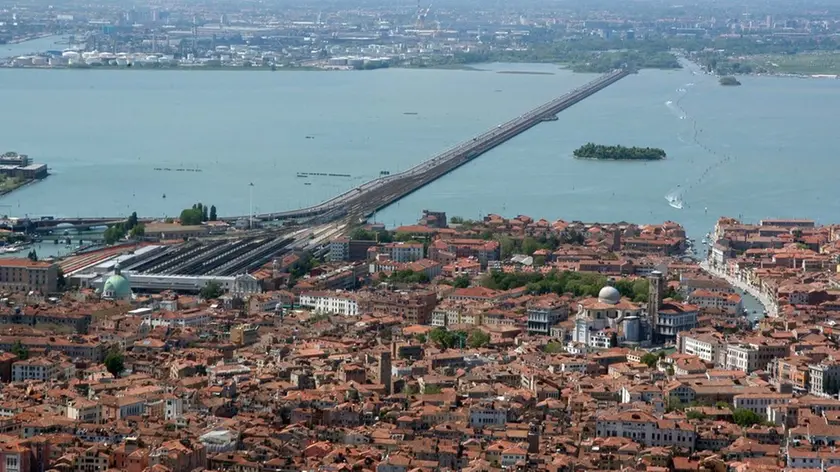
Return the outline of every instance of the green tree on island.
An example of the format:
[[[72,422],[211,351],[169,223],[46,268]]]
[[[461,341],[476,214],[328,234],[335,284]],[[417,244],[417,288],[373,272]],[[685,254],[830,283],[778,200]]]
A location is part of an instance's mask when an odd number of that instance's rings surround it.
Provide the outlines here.
[[[738,86],[742,84],[734,77],[732,76],[724,76],[719,79],[719,81],[720,85],[727,86]]]
[[[607,160],[660,160],[665,158],[666,154],[664,150],[658,148],[644,147],[634,147],[598,145],[590,142],[575,150],[573,153],[576,158],[586,159]]]

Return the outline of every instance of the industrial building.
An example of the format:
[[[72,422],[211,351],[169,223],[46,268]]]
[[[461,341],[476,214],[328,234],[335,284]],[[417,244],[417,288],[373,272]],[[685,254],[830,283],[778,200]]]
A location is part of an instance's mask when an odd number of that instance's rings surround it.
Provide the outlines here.
[[[6,152],[0,156],[0,174],[4,175],[8,177],[26,179],[41,179],[46,177],[48,173],[48,169],[46,164],[34,164],[28,156],[24,154],[20,154],[13,152]]]
[[[158,292],[168,290],[183,292],[197,292],[211,281],[218,283],[225,292],[242,295],[262,291],[259,281],[251,274],[285,250],[293,240],[289,238],[278,238],[265,236],[204,241],[194,240],[179,244],[150,245],[137,248],[131,252],[115,255],[78,269],[68,275],[70,282],[83,287],[92,287],[101,291],[115,275],[123,276],[130,285],[130,290],[136,292]]]

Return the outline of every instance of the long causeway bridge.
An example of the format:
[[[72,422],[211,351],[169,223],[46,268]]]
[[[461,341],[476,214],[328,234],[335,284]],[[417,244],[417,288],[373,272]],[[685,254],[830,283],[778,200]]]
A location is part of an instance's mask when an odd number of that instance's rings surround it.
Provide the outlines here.
[[[423,162],[403,172],[375,179],[315,206],[290,211],[253,215],[261,220],[314,219],[326,222],[349,214],[364,217],[397,201],[459,167],[526,131],[542,122],[556,119],[557,114],[627,76],[632,72],[625,69],[618,69],[604,75],[522,115],[487,131]]]
[[[289,220],[320,222],[331,222],[348,216],[363,218],[397,201],[459,167],[526,131],[542,122],[555,120],[558,113],[589,97],[629,75],[631,71],[624,69],[618,69],[604,75],[524,114],[457,145],[405,171],[374,179],[317,205],[294,210],[253,215],[255,219],[266,221]],[[118,218],[65,218],[45,219],[31,222],[37,227],[53,227],[60,224],[87,225],[99,223],[104,224],[123,220]],[[247,215],[220,218],[226,221],[248,219]]]

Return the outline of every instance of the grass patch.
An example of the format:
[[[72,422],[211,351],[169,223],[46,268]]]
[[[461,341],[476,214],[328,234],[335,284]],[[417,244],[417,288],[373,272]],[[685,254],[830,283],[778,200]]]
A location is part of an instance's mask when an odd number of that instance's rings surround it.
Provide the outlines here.
[[[840,74],[840,53],[832,52],[824,52],[820,53],[804,53],[792,55],[761,55],[749,57],[747,61],[757,72],[783,74],[825,75]]]
[[[18,188],[27,182],[25,179],[15,178],[17,177],[11,177],[0,175],[0,194],[4,194],[12,191]]]

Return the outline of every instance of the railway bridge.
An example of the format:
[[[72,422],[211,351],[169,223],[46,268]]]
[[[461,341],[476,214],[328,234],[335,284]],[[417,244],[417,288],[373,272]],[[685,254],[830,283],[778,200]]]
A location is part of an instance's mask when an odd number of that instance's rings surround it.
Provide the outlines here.
[[[500,145],[543,122],[557,120],[557,114],[633,73],[626,69],[617,69],[513,119],[459,144],[403,172],[379,177],[314,206],[292,210],[254,215],[254,219],[265,221],[302,221],[324,223],[350,216],[364,219],[372,213],[393,203]],[[28,221],[28,227],[42,230],[60,227],[86,227],[111,224],[126,220],[122,217],[78,218],[44,218]],[[231,222],[243,219],[248,219],[248,215],[221,217],[225,221]],[[151,219],[143,218],[145,222]]]

